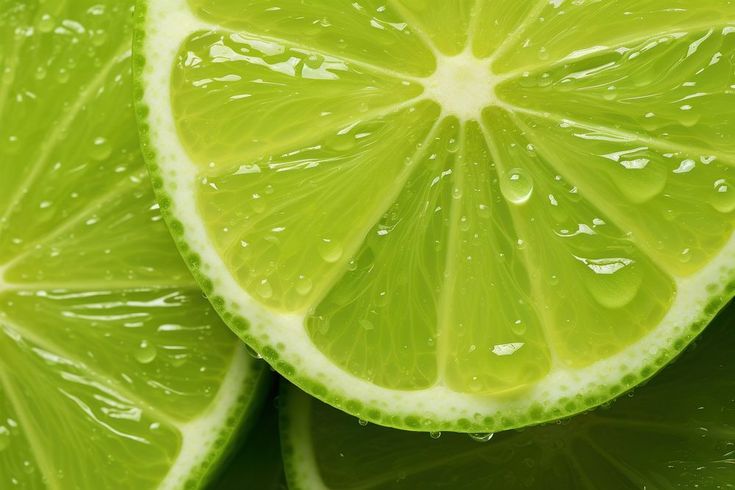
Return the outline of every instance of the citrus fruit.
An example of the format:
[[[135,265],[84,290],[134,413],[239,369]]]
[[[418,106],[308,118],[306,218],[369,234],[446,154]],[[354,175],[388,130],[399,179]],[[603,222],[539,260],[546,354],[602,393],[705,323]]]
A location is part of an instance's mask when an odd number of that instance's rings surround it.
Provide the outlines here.
[[[370,424],[363,426],[354,418],[317,401],[292,386],[283,394],[282,429],[283,452],[290,489],[431,489],[440,488],[463,489],[497,488],[512,489],[694,489],[730,489],[735,481],[735,364],[731,351],[735,348],[735,334],[732,330],[735,309],[730,308],[725,317],[715,322],[694,346],[645,386],[614,401],[611,406],[553,424],[496,434],[461,434],[449,433],[429,435],[384,428]]]
[[[0,488],[96,489],[103,488],[166,488],[197,487],[208,479],[235,438],[234,434],[260,399],[269,371],[245,352],[242,342],[218,319],[176,251],[154,199],[140,151],[134,117],[131,68],[132,22],[131,1],[29,1],[0,2],[0,282]]]
[[[142,134],[159,199],[181,250],[230,326],[280,372],[309,393],[368,421],[413,430],[497,431],[574,413],[608,400],[656,372],[687,345],[732,294],[735,205],[732,167],[735,162],[735,5],[723,0],[590,1],[407,0],[342,2],[238,0],[148,0],[140,4],[135,60]]]
[[[273,396],[268,398],[265,404],[265,408],[256,420],[251,418],[252,429],[230,462],[225,467],[212,487],[218,490],[241,490],[246,487],[261,490],[287,490],[286,481],[281,456],[278,426],[278,414],[276,408],[278,390],[274,389]]]

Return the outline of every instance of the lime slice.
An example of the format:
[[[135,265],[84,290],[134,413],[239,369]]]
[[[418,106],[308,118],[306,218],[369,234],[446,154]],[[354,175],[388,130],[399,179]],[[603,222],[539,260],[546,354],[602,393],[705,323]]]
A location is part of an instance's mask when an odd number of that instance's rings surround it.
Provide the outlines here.
[[[96,489],[103,488],[177,488],[202,484],[228,449],[239,426],[259,400],[269,372],[246,353],[241,343],[217,318],[175,250],[149,186],[135,128],[131,77],[132,1],[46,1],[41,3],[13,0],[0,5],[0,303],[0,488]]]
[[[266,402],[266,407],[257,420],[249,419],[254,424],[251,432],[233,458],[226,466],[217,480],[211,487],[217,490],[241,490],[245,488],[250,488],[260,490],[287,490],[286,482],[281,455],[278,427],[278,412],[275,408],[278,398],[269,398]],[[279,393],[274,389],[274,395]]]
[[[644,2],[473,0],[404,0],[348,2],[237,0],[149,0],[139,19],[137,43],[142,129],[161,202],[171,217],[172,230],[204,287],[232,328],[289,379],[313,395],[368,421],[415,430],[496,431],[571,414],[608,400],[650,376],[685,347],[732,294],[735,208],[732,167],[735,162],[735,10],[729,1],[656,0]]]
[[[282,425],[283,452],[290,489],[324,489],[476,489],[480,488],[531,489],[720,489],[731,488],[735,478],[735,369],[735,334],[732,330],[735,309],[730,308],[726,315],[714,323],[698,343],[647,385],[618,399],[609,407],[553,424],[497,434],[433,434],[434,439],[427,434],[412,433],[371,425],[361,426],[356,419],[317,401],[291,386],[283,396]]]

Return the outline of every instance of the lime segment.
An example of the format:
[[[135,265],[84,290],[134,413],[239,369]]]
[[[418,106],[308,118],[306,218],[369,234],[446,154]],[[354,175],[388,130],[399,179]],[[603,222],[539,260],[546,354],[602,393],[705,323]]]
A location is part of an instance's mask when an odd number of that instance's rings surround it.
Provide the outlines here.
[[[735,344],[731,324],[735,310],[730,308],[708,330],[697,344],[645,386],[615,401],[608,407],[555,424],[496,434],[433,434],[414,434],[367,424],[313,399],[293,387],[285,388],[281,426],[284,460],[290,487],[296,489],[380,489],[445,488],[468,489],[499,487],[512,489],[583,488],[608,489],[635,488],[727,488],[735,478],[733,459],[735,427],[735,405],[731,395],[735,366],[731,353]]]

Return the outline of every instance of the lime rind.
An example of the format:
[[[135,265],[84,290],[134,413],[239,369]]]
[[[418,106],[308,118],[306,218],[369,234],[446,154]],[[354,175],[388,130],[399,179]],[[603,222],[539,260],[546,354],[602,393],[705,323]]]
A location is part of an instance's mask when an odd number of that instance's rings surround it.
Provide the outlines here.
[[[248,418],[259,408],[270,374],[265,364],[251,358],[242,344],[218,321],[174,249],[158,214],[139,151],[130,98],[130,1],[89,4],[8,2],[0,7],[0,37],[9,39],[0,48],[7,56],[0,64],[0,132],[11,142],[1,151],[5,208],[0,213],[0,391],[3,395],[0,429],[0,486],[97,488],[109,484],[180,488],[204,485],[216,472]],[[151,346],[143,335],[157,333],[177,345]],[[188,377],[196,368],[197,380]],[[211,345],[196,345],[210,339]],[[44,51],[52,44],[53,54]]]
[[[193,198],[196,170],[178,139],[174,116],[169,106],[171,81],[170,64],[187,35],[200,30],[210,30],[218,28],[193,16],[187,4],[180,0],[165,1],[141,1],[138,8],[135,47],[136,102],[144,151],[161,207],[178,246],[195,276],[219,313],[236,333],[259,353],[280,373],[308,393],[364,420],[397,428],[419,431],[493,432],[542,422],[582,412],[611,399],[649,378],[674,357],[698,334],[734,294],[735,239],[730,238],[717,257],[697,273],[684,280],[677,280],[677,299],[657,328],[621,352],[580,370],[556,369],[544,381],[518,396],[509,395],[492,398],[458,393],[439,386],[419,391],[401,391],[382,388],[339,369],[310,340],[299,315],[273,313],[242,289],[214,248],[203,222],[190,218],[199,215]]]

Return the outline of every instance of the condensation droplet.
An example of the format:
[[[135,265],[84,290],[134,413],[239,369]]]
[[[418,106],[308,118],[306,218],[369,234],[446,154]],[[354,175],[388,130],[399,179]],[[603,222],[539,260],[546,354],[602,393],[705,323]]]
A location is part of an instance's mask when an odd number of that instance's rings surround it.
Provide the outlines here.
[[[358,419],[358,421],[359,425],[364,427],[368,425],[368,423],[367,421],[362,419]]]
[[[256,213],[261,213],[266,209],[266,205],[260,194],[254,193],[251,197],[251,201],[253,209]]]
[[[155,347],[150,343],[146,340],[142,340],[138,347],[135,351],[134,356],[137,361],[142,364],[149,364],[155,359],[157,355],[157,351]]]
[[[321,258],[327,262],[333,263],[338,261],[342,256],[343,250],[340,244],[330,239],[322,239],[319,245],[319,251]]]
[[[494,435],[494,433],[470,433],[469,432],[468,437],[474,441],[479,442],[487,442],[491,440]]]
[[[93,142],[92,148],[89,154],[92,159],[98,161],[102,161],[110,157],[112,152],[112,148],[107,139],[103,137],[96,137]]]
[[[724,213],[729,213],[735,210],[735,191],[727,180],[723,179],[718,179],[714,184],[714,194],[710,200],[711,205],[718,211]]]
[[[313,285],[312,280],[302,275],[300,275],[296,281],[295,288],[297,293],[303,296],[308,294],[312,289]]]
[[[37,28],[39,32],[43,33],[47,33],[51,32],[54,28],[56,24],[56,19],[52,15],[48,14],[43,14],[40,18],[37,23]]]
[[[262,356],[249,346],[250,345],[245,344],[245,349],[248,355],[251,357],[255,359],[262,359]]]
[[[643,280],[641,272],[633,260],[624,258],[605,258],[601,259],[585,259],[581,261],[589,268],[591,273],[585,275],[585,281],[587,288],[598,303],[607,308],[614,309],[623,307],[632,301],[637,295]]]
[[[526,203],[530,198],[533,192],[534,187],[533,180],[521,169],[511,169],[501,182],[501,191],[506,200],[514,204],[519,205]]]
[[[68,82],[70,77],[70,75],[69,71],[65,68],[61,68],[57,71],[56,75],[56,79],[59,83],[63,84]]]
[[[438,432],[430,432],[429,434],[432,439],[436,439],[435,440],[440,438],[442,434],[441,433],[441,432],[436,431]]]
[[[511,328],[512,332],[517,335],[523,335],[526,331],[526,324],[520,319],[516,319],[511,326]]]
[[[4,426],[0,426],[0,451],[2,451],[9,447],[11,440],[11,436],[10,432],[8,428]]]
[[[256,292],[261,298],[266,299],[271,298],[273,294],[273,290],[271,285],[269,281],[265,278],[260,280],[256,287]]]

